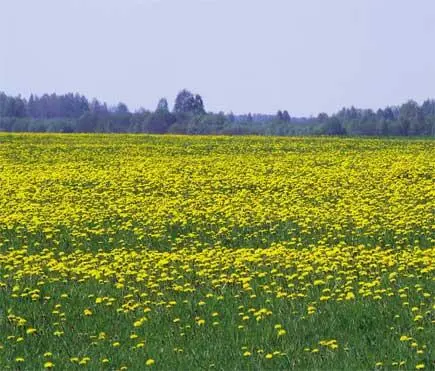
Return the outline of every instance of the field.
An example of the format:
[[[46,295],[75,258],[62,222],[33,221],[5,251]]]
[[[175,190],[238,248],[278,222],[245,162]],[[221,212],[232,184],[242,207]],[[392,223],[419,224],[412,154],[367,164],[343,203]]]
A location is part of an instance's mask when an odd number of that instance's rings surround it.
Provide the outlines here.
[[[0,135],[0,369],[121,370],[163,369],[167,370],[292,369],[435,369],[434,273],[435,142],[431,140],[153,136],[129,135]]]

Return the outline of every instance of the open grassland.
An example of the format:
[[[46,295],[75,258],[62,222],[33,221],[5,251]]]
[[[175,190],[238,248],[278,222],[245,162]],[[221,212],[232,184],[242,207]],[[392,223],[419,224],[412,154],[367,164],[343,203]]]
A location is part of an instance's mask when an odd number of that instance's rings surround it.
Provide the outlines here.
[[[212,369],[434,369],[434,269],[435,146],[432,140],[378,140],[368,139],[200,137],[104,135],[1,135],[0,140],[0,369],[138,369],[151,368],[173,370]]]

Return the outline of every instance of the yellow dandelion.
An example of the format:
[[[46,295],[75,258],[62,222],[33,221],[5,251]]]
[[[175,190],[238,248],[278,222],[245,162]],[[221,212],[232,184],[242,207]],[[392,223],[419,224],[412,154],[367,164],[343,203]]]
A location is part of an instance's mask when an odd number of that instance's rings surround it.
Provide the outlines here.
[[[146,366],[151,366],[155,364],[155,363],[154,359],[150,359],[152,358],[149,359],[145,362]]]

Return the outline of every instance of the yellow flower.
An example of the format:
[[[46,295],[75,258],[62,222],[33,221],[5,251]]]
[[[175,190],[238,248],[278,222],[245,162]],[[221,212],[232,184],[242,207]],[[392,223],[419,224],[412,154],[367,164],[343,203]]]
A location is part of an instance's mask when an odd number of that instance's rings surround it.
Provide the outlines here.
[[[151,366],[155,364],[155,363],[154,359],[150,359],[152,358],[149,359],[145,362],[146,366]]]
[[[302,350],[313,357],[340,349],[343,345],[329,338],[318,342],[314,317],[328,314],[330,302],[337,307],[331,322],[340,310],[355,300],[387,310],[395,300],[400,302],[397,310],[390,313],[396,323],[386,326],[410,358],[429,352],[421,342],[431,323],[431,283],[434,255],[432,229],[433,170],[434,146],[426,141],[369,139],[204,137],[71,135],[67,137],[52,135],[12,135],[0,134],[0,204],[0,265],[1,269],[0,290],[8,302],[15,299],[43,306],[54,320],[47,329],[53,340],[62,335],[73,354],[81,354],[69,341],[82,337],[92,347],[101,347],[102,354],[96,360],[102,367],[104,352],[129,345],[132,358],[144,353],[146,332],[140,330],[148,323],[163,333],[168,331],[186,339],[194,332],[201,330],[211,344],[218,338],[212,336],[218,329],[226,342],[231,329],[245,334],[251,343],[239,352],[240,358],[269,353],[250,347],[259,342],[258,324],[269,326],[276,340],[287,340],[285,315],[305,324],[314,335],[306,339],[310,347]],[[27,319],[10,308],[6,315],[12,332],[4,335],[7,346],[20,347],[25,341],[35,341],[45,314],[38,312]],[[107,334],[100,333],[100,325],[121,321],[122,333],[130,337],[127,343],[117,341],[115,328],[106,328]],[[89,322],[85,330],[73,324],[75,310]],[[409,335],[397,333],[410,314],[413,327]],[[194,322],[189,325],[181,315],[193,311]],[[47,351],[39,367],[46,361],[59,362]],[[374,361],[383,359],[381,349],[374,347]],[[287,302],[294,303],[288,313],[280,311]],[[281,356],[278,351],[267,349],[274,359]],[[84,301],[69,300],[78,295],[84,295]],[[76,363],[87,364],[87,359],[77,359]],[[372,335],[379,335],[380,329],[374,327]],[[221,301],[229,311],[221,312]],[[0,368],[15,368],[7,363]]]
[[[44,363],[44,368],[45,368],[49,369],[54,367],[54,363],[50,361],[48,361]]]

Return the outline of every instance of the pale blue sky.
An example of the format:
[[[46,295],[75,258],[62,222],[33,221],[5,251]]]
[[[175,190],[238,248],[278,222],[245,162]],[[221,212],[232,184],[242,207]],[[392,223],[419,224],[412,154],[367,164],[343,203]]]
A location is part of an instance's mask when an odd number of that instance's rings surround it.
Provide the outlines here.
[[[330,113],[349,105],[375,108],[401,103],[411,98],[420,102],[429,97],[435,97],[435,0],[148,0],[0,0],[0,89],[9,94],[20,94],[79,91],[89,97],[96,97],[111,104],[123,101],[133,110],[141,106],[154,110],[159,97],[167,97],[171,106],[178,90],[187,88],[203,96],[207,110],[242,113],[247,112],[273,113],[280,109],[286,109],[294,116],[316,114],[322,111]]]

